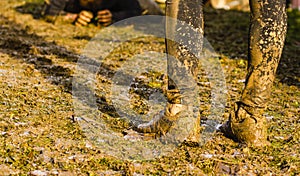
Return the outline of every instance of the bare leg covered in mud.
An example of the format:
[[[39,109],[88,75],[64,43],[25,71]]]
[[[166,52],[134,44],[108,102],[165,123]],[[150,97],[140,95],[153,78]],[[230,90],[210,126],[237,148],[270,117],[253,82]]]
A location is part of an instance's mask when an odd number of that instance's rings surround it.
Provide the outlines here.
[[[178,120],[179,114],[184,108],[182,101],[184,94],[177,87],[186,87],[187,90],[191,84],[185,81],[186,85],[175,85],[171,78],[186,79],[183,74],[187,69],[196,80],[198,71],[198,60],[202,51],[203,33],[203,21],[202,0],[168,0],[166,3],[166,45],[168,57],[168,73],[169,77],[168,82],[168,90],[166,90],[166,94],[168,102],[164,112],[154,118],[148,123],[139,125],[135,130],[144,133],[156,133],[162,135],[168,132],[173,123]],[[194,128],[188,140],[195,142],[199,142],[200,136],[200,116],[198,116]],[[183,63],[180,65],[176,64],[176,59]],[[182,26],[189,26],[186,29]]]
[[[256,0],[250,0],[251,15],[249,41],[249,51],[248,74],[247,72],[245,87],[242,94],[241,101],[236,103],[233,111],[230,116],[229,121],[221,129],[225,135],[238,141],[248,145],[263,146],[267,144],[267,126],[265,117],[263,115],[269,99],[278,64],[279,63],[284,43],[286,31],[286,17],[285,0],[266,0],[262,1]]]

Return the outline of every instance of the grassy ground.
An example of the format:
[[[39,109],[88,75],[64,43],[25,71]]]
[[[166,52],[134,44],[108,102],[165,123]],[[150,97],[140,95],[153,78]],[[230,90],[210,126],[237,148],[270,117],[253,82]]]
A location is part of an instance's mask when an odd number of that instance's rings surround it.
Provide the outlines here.
[[[56,25],[45,22],[37,17],[41,8],[41,0],[3,0],[0,9],[0,110],[0,175],[44,175],[180,175],[281,175],[298,175],[300,162],[300,122],[299,118],[300,110],[300,61],[299,57],[300,45],[300,12],[289,12],[289,23],[288,34],[282,60],[280,64],[270,103],[266,113],[269,124],[269,139],[271,145],[261,149],[245,148],[219,134],[215,134],[212,140],[201,146],[179,145],[172,154],[151,160],[139,161],[122,160],[108,155],[90,141],[85,134],[74,116],[74,110],[72,94],[72,77],[81,52],[90,39],[100,30],[94,26],[79,28],[58,19]],[[225,72],[228,91],[228,97],[224,121],[232,105],[238,99],[243,86],[243,81],[246,71],[247,32],[249,15],[243,12],[215,10],[207,8],[205,12],[206,16],[206,37],[220,56],[220,61]],[[149,37],[127,41],[110,55],[111,62],[101,69],[97,77],[97,82],[98,109],[103,113],[101,117],[116,128],[120,125],[115,111],[109,98],[112,77],[122,62],[128,58],[149,48],[153,51],[164,52],[164,40]],[[203,117],[209,112],[209,106],[205,106],[201,111]],[[131,29],[125,26],[123,30],[130,33]],[[115,35],[114,31],[108,31],[108,35]]]

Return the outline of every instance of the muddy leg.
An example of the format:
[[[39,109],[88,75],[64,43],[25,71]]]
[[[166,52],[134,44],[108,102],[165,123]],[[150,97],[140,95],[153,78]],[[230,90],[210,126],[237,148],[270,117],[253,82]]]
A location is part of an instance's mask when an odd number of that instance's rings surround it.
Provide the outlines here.
[[[249,57],[248,70],[245,87],[242,94],[241,101],[236,103],[234,111],[231,115],[227,124],[223,126],[223,132],[227,135],[243,143],[258,146],[265,145],[266,143],[267,133],[266,120],[263,114],[268,101],[275,76],[276,71],[281,55],[284,44],[286,29],[286,17],[285,0],[250,0],[251,15],[249,41]]]
[[[172,78],[185,79],[183,74],[187,69],[193,76],[195,80],[197,77],[198,59],[200,56],[202,50],[203,28],[203,23],[202,0],[167,0],[166,5],[166,43],[168,58],[168,73],[169,77],[167,94],[168,102],[165,112],[160,116],[155,118],[149,123],[139,125],[136,131],[147,133],[166,133],[172,125],[177,119],[180,112],[184,109],[181,102],[183,94],[178,89],[178,87],[186,87],[187,89],[190,84],[186,82],[186,85],[181,85],[175,84],[172,80]],[[191,140],[196,141],[196,138],[199,139],[200,121],[200,117],[198,117],[192,136]],[[172,60],[171,57],[179,60],[182,64],[180,67],[173,58]],[[189,29],[185,27],[189,25]]]

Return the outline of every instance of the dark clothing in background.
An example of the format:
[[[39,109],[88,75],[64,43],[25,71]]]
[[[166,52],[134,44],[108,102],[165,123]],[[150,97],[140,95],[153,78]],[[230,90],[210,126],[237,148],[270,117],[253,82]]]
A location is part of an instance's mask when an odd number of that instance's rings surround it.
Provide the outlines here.
[[[100,3],[95,3],[99,5],[96,5],[90,9],[80,6],[79,0],[50,0],[50,3],[48,4],[44,13],[44,15],[54,15],[52,16],[58,15],[64,11],[66,12],[73,13],[78,13],[82,11],[83,10],[85,10],[93,12],[94,16],[95,16],[98,11],[108,9],[112,14],[112,18],[113,22],[114,22],[131,17],[141,15],[142,11],[142,10],[137,0],[104,0]]]

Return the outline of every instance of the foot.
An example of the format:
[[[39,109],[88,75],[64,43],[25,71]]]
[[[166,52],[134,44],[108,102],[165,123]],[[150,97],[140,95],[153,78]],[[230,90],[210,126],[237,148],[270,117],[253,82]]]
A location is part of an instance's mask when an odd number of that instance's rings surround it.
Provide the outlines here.
[[[220,127],[220,130],[225,136],[241,143],[243,143],[249,146],[256,146],[256,147],[268,145],[267,136],[267,130],[266,121],[265,117],[262,116],[263,109],[258,109],[252,110],[255,108],[248,107],[240,103],[236,103],[238,104],[235,104],[234,111],[230,116],[228,121]]]
[[[123,131],[124,137],[125,139],[132,140],[149,140],[158,138],[165,135],[170,129],[178,118],[178,116],[182,109],[182,105],[178,104],[171,104],[167,103],[166,110],[162,111],[154,116],[152,120],[147,123],[143,123],[137,126],[133,126],[133,128],[128,130]]]
[[[181,112],[185,110],[186,106],[182,105],[181,102],[181,96],[179,90],[175,89],[171,89],[173,90],[166,90],[165,93],[168,99],[168,102],[164,111],[162,111],[154,116],[152,120],[147,123],[144,123],[134,127],[133,128],[138,134],[142,134],[144,133],[151,134],[151,136],[155,136],[155,138],[166,135],[178,119],[180,115]],[[200,116],[199,116],[190,135],[188,136],[186,140],[190,142],[194,142],[199,143],[200,141]]]
[[[181,105],[181,95],[179,90],[177,89],[168,90],[167,88],[163,89],[163,90],[168,100],[165,110],[160,112],[154,116],[152,120],[147,123],[145,123],[141,124],[136,127],[132,128],[136,131],[140,133],[154,133],[158,135],[158,136],[165,135],[169,130],[176,120],[177,120],[180,113],[183,109],[183,105]],[[165,78],[164,80],[167,84],[168,79]]]
[[[142,133],[155,133],[159,135],[164,135],[167,133],[174,123],[178,118],[179,115],[183,108],[183,105],[179,104],[172,104],[168,103],[166,107],[165,111],[160,112],[159,114],[155,115],[153,119],[147,123],[145,123],[141,124],[134,128],[135,131]]]

